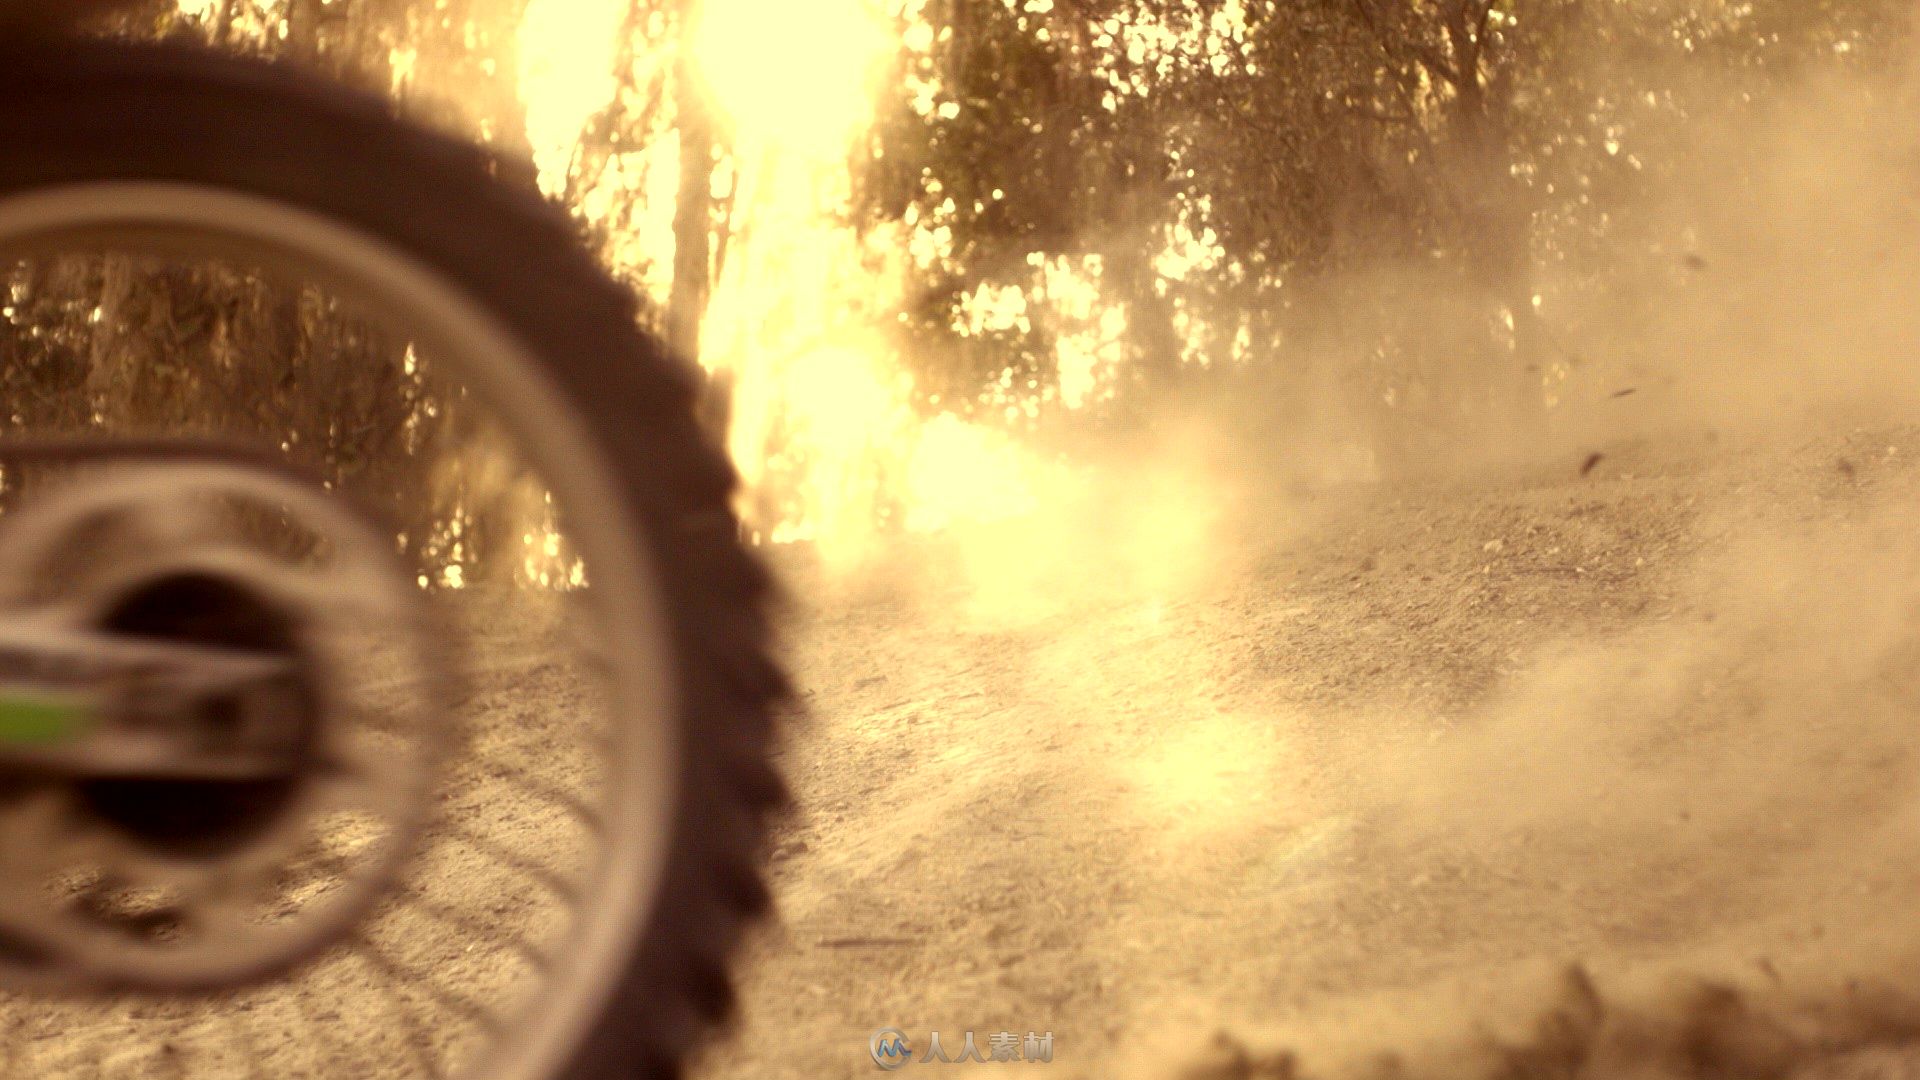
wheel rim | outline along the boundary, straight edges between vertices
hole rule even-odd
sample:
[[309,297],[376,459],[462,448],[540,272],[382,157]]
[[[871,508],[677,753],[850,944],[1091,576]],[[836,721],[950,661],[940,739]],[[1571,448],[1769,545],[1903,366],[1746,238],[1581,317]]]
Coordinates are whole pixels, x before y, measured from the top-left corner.
[[401,328],[440,364],[454,370],[510,437],[567,514],[568,537],[594,575],[591,615],[602,640],[625,644],[606,678],[613,744],[607,757],[605,837],[563,943],[568,957],[559,985],[543,989],[526,1022],[513,1024],[480,1061],[460,1069],[462,1080],[543,1080],[557,1073],[600,1015],[656,897],[669,841],[677,744],[669,643],[655,570],[638,555],[647,549],[618,482],[592,437],[535,357],[508,328],[443,276],[384,240],[292,205],[218,189],[177,183],[108,182],[64,185],[0,200],[0,259],[7,263],[51,251],[101,247],[204,258],[226,258],[295,271]]
[[[317,943],[362,920],[392,881],[431,817],[432,783],[456,745],[454,726],[436,721],[454,699],[457,677],[439,644],[447,638],[373,521],[358,521],[302,485],[230,465],[139,465],[73,488],[17,513],[29,520],[0,533],[0,610],[48,628],[83,629],[116,623],[144,640],[200,610],[243,604],[299,672],[292,680],[302,702],[291,719],[303,749],[289,758],[290,771],[251,788],[134,779],[59,784],[37,795],[66,800],[67,827],[5,838],[23,849],[24,861],[12,858],[1,903],[43,915],[12,929],[39,928],[41,943],[83,969],[75,986],[52,981],[45,990],[130,987],[161,992],[194,991],[263,980],[291,969],[320,949]],[[48,860],[75,843],[114,850],[100,862],[121,869],[141,863],[155,882],[208,884],[250,872],[264,884],[296,850],[331,794],[352,796],[353,809],[375,811],[392,836],[303,918],[262,927],[234,904],[188,903],[180,914],[221,917],[193,942],[131,939],[58,904],[37,904],[31,887],[52,876]],[[408,712],[420,744],[398,769],[390,746],[365,769],[321,778],[314,767],[323,757],[345,766],[357,749],[327,717],[351,690],[337,686],[352,660],[324,655],[341,628],[310,625],[327,614],[350,620],[371,618],[411,639],[406,680],[425,692],[412,710],[379,703],[382,715]],[[332,568],[306,574],[212,540],[194,505],[216,494],[297,507],[303,525],[341,545]],[[59,578],[56,568],[89,527],[125,518],[148,519],[132,566],[110,564],[94,588]],[[196,858],[171,846],[197,838],[214,849]],[[40,988],[31,971],[23,972],[22,986]],[[31,595],[48,593],[54,602],[37,606]],[[184,829],[167,841],[167,822]],[[165,513],[164,529],[149,520]]]

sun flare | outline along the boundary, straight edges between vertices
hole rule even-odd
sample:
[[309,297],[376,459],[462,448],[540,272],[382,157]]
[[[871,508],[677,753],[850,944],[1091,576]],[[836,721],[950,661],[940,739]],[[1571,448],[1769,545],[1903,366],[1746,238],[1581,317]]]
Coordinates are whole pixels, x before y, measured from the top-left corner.
[[518,36],[521,94],[526,116],[526,128],[543,190],[552,195],[565,190],[572,157],[586,122],[611,101],[617,87],[616,63],[620,30],[628,7],[628,0],[529,0],[523,15]]
[[782,150],[832,160],[845,153],[849,140],[863,128],[873,108],[872,78],[890,45],[876,12],[866,0],[704,0],[692,46],[699,69],[722,113],[735,125],[741,138],[774,144]]
[[[728,447],[747,485],[741,508],[756,539],[769,542],[807,541],[844,560],[867,548],[880,527],[926,532],[1005,518],[1033,510],[1039,462],[1007,434],[925,408],[903,357],[894,354],[882,330],[896,314],[899,280],[917,251],[911,228],[861,236],[839,214],[849,196],[848,154],[872,119],[877,75],[902,42],[893,37],[899,23],[923,26],[916,4],[873,0],[703,0],[686,44],[719,123],[724,153],[715,188],[727,191],[728,256],[703,316],[700,364],[733,377]],[[608,259],[664,305],[672,283],[677,144],[670,134],[614,154],[605,175],[571,176],[581,132],[619,90],[618,41],[626,6],[618,0],[531,0],[519,29],[520,75],[530,137],[543,186],[551,195],[573,191],[588,219],[607,222],[618,204],[635,203],[640,211],[609,243]],[[1074,405],[1090,395],[1088,374],[1075,383]]]

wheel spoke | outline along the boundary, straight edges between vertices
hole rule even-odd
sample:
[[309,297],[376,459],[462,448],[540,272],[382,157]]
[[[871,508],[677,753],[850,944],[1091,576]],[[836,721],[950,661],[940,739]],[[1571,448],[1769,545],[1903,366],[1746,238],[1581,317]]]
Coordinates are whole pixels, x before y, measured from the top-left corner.
[[362,935],[352,935],[347,942],[354,954],[376,973],[378,983],[395,1005],[396,1010],[405,1023],[406,1032],[405,1039],[423,1073],[433,1080],[442,1080],[446,1075],[431,1044],[426,1036],[416,1008],[402,990],[398,973]]
[[553,963],[552,956],[519,933],[503,933],[483,920],[443,903],[428,898],[415,887],[403,883],[396,894],[425,916],[465,935],[492,940],[537,971],[547,971]]
[[492,1011],[471,999],[438,985],[425,973],[407,966],[389,955],[366,935],[356,935],[355,944],[363,958],[378,968],[392,981],[416,988],[444,1010],[460,1015],[490,1035],[498,1035],[504,1021]]
[[483,770],[486,776],[501,783],[513,786],[535,797],[560,807],[598,834],[604,827],[604,819],[601,810],[580,796],[557,785],[537,779],[518,767],[507,765],[489,765]]
[[539,883],[556,896],[571,902],[579,897],[580,887],[543,863],[504,847],[499,842],[483,836],[464,826],[446,822],[435,827],[432,835],[464,844],[486,857]]

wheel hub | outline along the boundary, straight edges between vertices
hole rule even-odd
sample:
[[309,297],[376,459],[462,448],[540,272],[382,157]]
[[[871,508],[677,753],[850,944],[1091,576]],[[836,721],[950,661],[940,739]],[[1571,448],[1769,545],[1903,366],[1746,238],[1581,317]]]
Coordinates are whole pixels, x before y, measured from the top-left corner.
[[[69,482],[11,515],[0,533],[0,893],[0,972],[30,981],[181,988],[226,985],[270,976],[339,938],[380,894],[427,818],[435,774],[449,741],[449,672],[412,576],[393,559],[382,528],[361,522],[324,491],[246,466],[211,462],[143,467]],[[370,657],[362,631],[377,627],[398,686],[377,701],[355,693]],[[305,900],[287,897],[284,882],[320,873],[334,882]],[[234,521],[276,521],[294,534],[269,543]],[[331,854],[348,834],[376,837],[349,859]],[[370,716],[386,723],[386,734],[365,730]]]
[[313,768],[322,715],[312,664],[300,644],[298,613],[283,610],[243,580],[193,572],[161,573],[129,590],[104,615],[99,630],[121,640],[164,643],[195,652],[194,660],[227,660],[229,669],[208,671],[173,694],[123,694],[96,729],[158,735],[161,751],[176,767],[85,778],[78,786],[82,804],[95,819],[171,858],[216,858],[269,833],[274,822],[291,808],[304,775]]

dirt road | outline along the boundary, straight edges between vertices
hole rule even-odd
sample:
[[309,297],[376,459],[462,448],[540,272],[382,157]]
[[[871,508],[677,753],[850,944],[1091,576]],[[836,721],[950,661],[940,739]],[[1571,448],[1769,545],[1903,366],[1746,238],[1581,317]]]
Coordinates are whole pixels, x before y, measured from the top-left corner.
[[[1920,695],[1920,430],[1875,429],[1765,443],[1621,446],[1520,472],[1406,486],[1216,487],[1187,462],[1118,478],[1055,522],[1010,522],[992,535],[904,542],[850,571],[779,554],[792,597],[791,662],[809,714],[785,752],[802,809],[777,836],[774,877],[782,919],[750,945],[740,1025],[696,1067],[699,1080],[823,1080],[874,1074],[868,1039],[880,1027],[990,1054],[995,1034],[1051,1036],[1050,1063],[911,1064],[910,1070],[1003,1070],[1085,1080],[1563,1080],[1605,1076],[1825,1080],[1920,1076],[1903,1043],[1920,1041],[1920,940],[1908,906],[1920,892],[1920,764],[1910,719]],[[459,773],[411,894],[299,982],[201,1006],[0,1001],[0,1076],[431,1076],[432,1059],[478,1031],[472,1007],[530,972],[529,944],[566,913],[551,881],[583,866],[591,833],[521,773],[561,788],[589,787],[593,716],[578,677],[514,620],[480,619],[501,629],[474,695],[476,771]]]
[[[782,922],[754,946],[739,1029],[698,1070],[702,1078],[817,1079],[874,1073],[867,1042],[875,1028],[898,1027],[920,1047],[935,1028],[953,1054],[963,1032],[1053,1033],[1050,1065],[966,1065],[1080,1077],[1176,1074],[1175,1044],[1229,1030],[1185,1076],[1289,1076],[1257,1051],[1291,1034],[1309,1071],[1408,1047],[1416,1031],[1466,1037],[1475,1017],[1529,1020],[1531,1013],[1486,1005],[1503,994],[1551,1007],[1558,965],[1581,959],[1611,988],[1662,968],[1727,973],[1790,996],[1830,976],[1881,975],[1920,883],[1911,732],[1920,539],[1902,522],[1920,488],[1920,435],[1867,430],[1782,444],[1611,449],[1604,459],[1468,483],[1272,496],[1203,539],[1249,556],[1178,590],[1113,588],[1049,605],[1044,580],[1018,618],[984,618],[965,580],[927,587],[924,556],[906,551],[846,582],[792,561],[794,665],[811,717],[787,755],[804,810],[781,836],[776,872]],[[1805,1036],[1808,1047],[1867,1044],[1904,1023],[1888,1005],[1884,1022]],[[1727,1071],[1697,1054],[1666,1071]],[[1755,1075],[1806,1064],[1787,1052]]]

